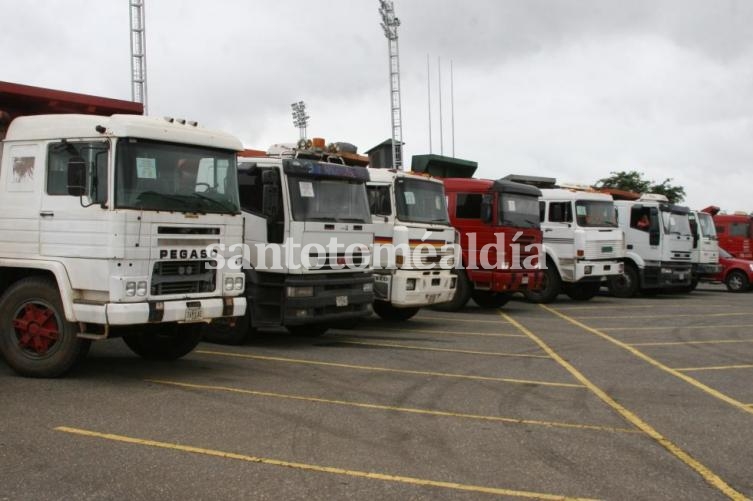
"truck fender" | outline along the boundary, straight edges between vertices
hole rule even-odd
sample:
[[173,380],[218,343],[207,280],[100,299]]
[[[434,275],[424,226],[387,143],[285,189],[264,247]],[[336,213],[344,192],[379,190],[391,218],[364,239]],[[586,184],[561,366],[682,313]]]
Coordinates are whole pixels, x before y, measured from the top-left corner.
[[645,269],[645,261],[640,255],[633,251],[628,250],[623,261],[627,266],[630,261],[639,270]]
[[76,321],[73,309],[74,293],[67,271],[63,263],[54,261],[24,260],[13,259],[13,260],[2,259],[0,262],[0,268],[36,270],[50,273],[55,278],[67,321],[74,322]]
[[[560,268],[559,262],[559,258],[554,249],[549,246],[545,244],[542,244],[545,256],[545,260],[553,263],[556,270],[560,277],[562,277],[562,272]],[[544,264],[546,267],[546,262]]]

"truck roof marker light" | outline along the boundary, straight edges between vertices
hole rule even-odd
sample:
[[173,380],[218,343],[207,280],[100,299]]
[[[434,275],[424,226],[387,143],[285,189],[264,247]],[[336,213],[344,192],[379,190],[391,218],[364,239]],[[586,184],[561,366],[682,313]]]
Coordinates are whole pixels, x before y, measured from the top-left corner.
[[101,125],[97,125],[95,128],[95,131],[101,134],[104,134],[106,131],[106,127],[105,127]]
[[165,116],[164,119],[166,122],[170,123],[174,123],[175,119],[172,117]]
[[315,137],[311,139],[313,149],[319,149],[324,150],[326,145],[325,138]]

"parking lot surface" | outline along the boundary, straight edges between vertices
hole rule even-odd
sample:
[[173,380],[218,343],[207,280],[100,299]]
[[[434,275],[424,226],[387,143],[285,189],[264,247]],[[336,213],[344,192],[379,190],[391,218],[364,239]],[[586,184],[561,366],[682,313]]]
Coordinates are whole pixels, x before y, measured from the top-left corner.
[[226,346],[204,343],[186,358],[172,363],[145,362],[132,354],[119,339],[96,344],[83,366],[63,380],[20,379],[0,362],[0,499],[223,499],[565,499],[745,499],[753,496],[753,294],[731,294],[716,286],[702,286],[692,294],[662,295],[628,300],[599,296],[588,302],[574,302],[563,296],[548,306],[514,300],[498,311],[469,307],[458,314],[426,310],[407,322],[389,324],[372,317],[353,330],[333,330],[318,339],[271,332],[243,346]]

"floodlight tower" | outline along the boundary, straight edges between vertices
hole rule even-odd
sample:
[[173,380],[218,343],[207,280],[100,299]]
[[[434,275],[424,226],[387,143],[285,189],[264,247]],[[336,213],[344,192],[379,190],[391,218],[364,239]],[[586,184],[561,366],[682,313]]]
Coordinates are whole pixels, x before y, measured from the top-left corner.
[[145,116],[147,112],[146,62],[145,22],[144,5],[144,0],[129,0],[130,9],[131,51],[132,95],[132,101],[138,102],[142,103]]
[[398,34],[399,20],[395,15],[393,2],[390,0],[379,0],[379,12],[382,18],[381,26],[388,41],[389,55],[390,81],[391,109],[392,131],[392,148],[393,168],[402,170],[403,166],[402,157],[402,126],[401,109]]
[[310,117],[306,114],[305,105],[304,101],[299,101],[291,104],[294,127],[295,126],[299,128],[299,134],[301,140],[305,140],[307,133],[307,127],[308,121]]

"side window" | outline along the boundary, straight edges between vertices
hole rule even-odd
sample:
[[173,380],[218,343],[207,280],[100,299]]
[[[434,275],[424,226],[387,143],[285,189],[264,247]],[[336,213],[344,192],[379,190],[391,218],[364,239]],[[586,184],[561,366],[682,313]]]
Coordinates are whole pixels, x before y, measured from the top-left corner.
[[544,222],[546,221],[545,217],[546,211],[546,202],[540,200],[539,205],[539,213],[540,219],[539,217],[540,222]]
[[50,144],[48,148],[46,188],[47,195],[68,195],[67,183],[68,163],[73,158],[82,158],[87,166],[87,195],[93,203],[103,203],[107,201],[108,153],[109,148],[107,142],[59,142]]
[[549,202],[549,222],[553,222],[566,223],[572,222],[572,210],[570,202]]
[[650,208],[639,208],[633,207],[631,210],[630,224],[631,228],[633,228],[645,231],[649,231],[650,225]]
[[383,216],[387,216],[391,215],[390,186],[367,186],[367,191],[369,202],[370,211],[372,215]]
[[240,202],[241,208],[246,211],[255,213],[262,214],[263,200],[262,169],[257,168],[253,168],[248,170],[240,170],[238,178]]
[[481,208],[482,194],[457,194],[456,201],[456,217],[463,219],[481,219]]

